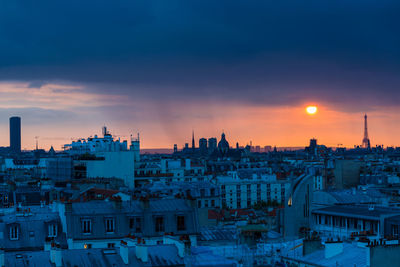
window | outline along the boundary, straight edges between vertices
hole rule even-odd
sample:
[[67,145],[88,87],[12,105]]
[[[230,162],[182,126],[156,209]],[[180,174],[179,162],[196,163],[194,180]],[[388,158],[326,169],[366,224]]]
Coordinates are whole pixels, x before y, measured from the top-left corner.
[[115,229],[115,222],[114,218],[106,218],[105,223],[106,229],[106,233],[114,233]]
[[135,218],[130,218],[129,221],[129,228],[132,229],[134,228],[135,224]]
[[201,200],[198,200],[198,208],[201,208],[202,204],[201,206]]
[[185,220],[185,216],[177,216],[177,229],[178,231],[182,231],[186,230]]
[[205,207],[208,207],[208,200],[205,200]]
[[56,223],[51,223],[53,224],[49,224],[48,227],[48,237],[57,237],[57,232],[58,228]]
[[19,229],[18,225],[13,225],[11,226],[10,227],[10,240],[18,240],[19,238]]
[[141,218],[136,218],[135,231],[136,233],[140,233],[142,232],[141,227]]
[[211,189],[210,190],[210,194],[211,196],[215,196],[215,189],[213,188]]
[[91,249],[92,248],[92,244],[86,244],[85,242],[84,247],[84,249]]
[[82,232],[85,234],[91,234],[92,230],[91,219],[83,219],[82,222]]
[[211,201],[211,207],[215,207],[215,200],[213,198]]
[[392,232],[391,230],[393,236],[396,237],[398,237],[399,233],[399,229],[398,225],[392,225],[391,228]]
[[201,189],[200,191],[200,195],[201,197],[205,197],[205,189]]
[[158,232],[162,232],[166,231],[164,229],[164,217],[163,217],[160,216],[155,218],[155,231]]
[[115,248],[115,243],[108,243],[107,246],[107,248]]

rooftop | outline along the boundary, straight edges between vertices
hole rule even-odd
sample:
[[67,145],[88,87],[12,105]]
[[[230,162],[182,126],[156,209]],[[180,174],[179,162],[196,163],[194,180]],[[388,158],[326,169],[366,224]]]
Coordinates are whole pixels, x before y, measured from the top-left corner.
[[381,216],[388,217],[394,216],[396,215],[400,215],[400,209],[383,207],[376,206],[372,208],[368,206],[362,205],[336,205],[328,207],[316,209],[311,212],[318,214],[336,215],[356,218],[360,218],[378,220]]

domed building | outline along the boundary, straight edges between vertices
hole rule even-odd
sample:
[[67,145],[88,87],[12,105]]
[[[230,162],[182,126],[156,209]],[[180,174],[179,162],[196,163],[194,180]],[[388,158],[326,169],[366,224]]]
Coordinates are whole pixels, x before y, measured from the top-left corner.
[[221,139],[218,144],[218,148],[219,152],[223,155],[227,154],[227,153],[229,150],[229,144],[225,137],[225,134],[223,133],[222,132]]

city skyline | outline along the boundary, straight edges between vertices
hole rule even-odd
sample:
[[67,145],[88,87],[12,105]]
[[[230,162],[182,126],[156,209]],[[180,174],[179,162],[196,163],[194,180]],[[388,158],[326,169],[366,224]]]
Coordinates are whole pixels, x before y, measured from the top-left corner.
[[[305,3],[266,2],[249,4],[241,1],[236,3],[205,1],[198,3],[116,3],[112,5],[106,1],[91,3],[72,2],[68,5],[47,1],[39,4],[22,6],[6,3],[0,3],[0,20],[2,41],[0,47],[0,145],[7,146],[7,119],[13,115],[23,117],[22,148],[31,149],[35,148],[35,136],[39,136],[39,146],[48,149],[52,145],[58,149],[73,138],[80,138],[95,134],[102,125],[107,124],[118,135],[128,136],[132,133],[141,132],[144,148],[164,148],[189,141],[192,128],[201,136],[218,136],[223,128],[234,142],[284,146],[303,146],[313,137],[330,147],[339,144],[350,147],[360,145],[363,135],[362,114],[369,113],[371,144],[400,145],[397,135],[400,116],[398,102],[400,98],[399,57],[400,36],[396,27],[400,23],[396,11],[400,6],[396,1],[369,2],[363,3],[340,1],[336,3],[322,3],[316,0]],[[319,106],[319,113],[312,117],[304,113],[304,108],[309,105]]]
[[[253,142],[253,139],[246,142],[239,142],[235,140],[235,136],[231,136],[231,142],[230,146],[234,148],[238,142],[241,148],[247,145],[255,146],[253,147],[259,146],[263,148],[267,146],[274,147],[274,146],[282,148],[299,148],[304,147],[308,145],[308,143],[304,144],[298,144],[290,145],[290,143],[284,143],[280,145],[265,143],[261,143]],[[58,138],[57,140],[59,141],[60,147],[59,147],[52,142],[51,143],[50,147],[46,147],[45,145],[41,144],[39,148],[49,149],[51,147],[57,150],[62,150],[64,145],[71,141],[75,141],[79,139],[85,139],[89,137],[100,136],[104,134],[100,131],[94,131],[86,136],[65,138]],[[193,128],[191,138],[189,141],[186,136],[183,139],[183,143],[176,143],[173,145],[177,144],[179,148],[183,148],[185,144],[189,144],[189,147],[193,147],[193,143],[197,148],[199,143],[199,139],[204,138],[217,137],[215,138],[219,139],[219,134],[227,132],[225,130],[221,130],[220,133],[213,135],[209,135],[207,136],[203,135],[194,137],[195,133]],[[364,138],[361,143],[362,144],[347,145],[343,143],[337,143],[332,145],[328,143],[321,142],[319,139],[319,143],[334,148],[339,147],[343,147],[352,148],[357,146],[366,148],[365,145],[365,133],[368,139],[368,133],[364,132]],[[116,134],[116,132],[111,131],[111,133],[115,139],[128,140],[132,138],[132,136],[136,138],[134,133],[124,135]],[[143,147],[144,150],[149,149],[164,149],[162,150],[169,149],[172,151],[172,147],[168,146],[164,147],[160,146],[161,147]],[[305,112],[309,116],[316,116],[317,112],[310,113],[307,107]],[[366,121],[367,113],[363,117],[364,130],[366,130]],[[40,136],[35,136],[35,149],[37,147]],[[378,143],[374,146],[393,146],[394,145],[387,145],[382,143]],[[23,147],[22,150],[33,150],[34,148],[29,148]],[[57,139],[52,139],[46,136],[44,139],[46,141]],[[308,139],[307,142],[312,138],[318,139],[318,137],[314,136]],[[24,135],[22,130],[22,144]],[[11,130],[11,126],[9,123],[9,127]],[[138,131],[137,134],[141,134]],[[64,139],[67,142],[63,142]],[[369,140],[366,141],[369,143]]]

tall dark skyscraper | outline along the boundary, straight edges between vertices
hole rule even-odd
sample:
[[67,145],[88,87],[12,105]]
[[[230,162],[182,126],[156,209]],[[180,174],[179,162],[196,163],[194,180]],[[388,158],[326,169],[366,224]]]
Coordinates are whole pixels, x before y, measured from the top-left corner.
[[21,118],[19,117],[11,117],[10,120],[10,148],[12,152],[16,152],[17,153],[21,152]]

